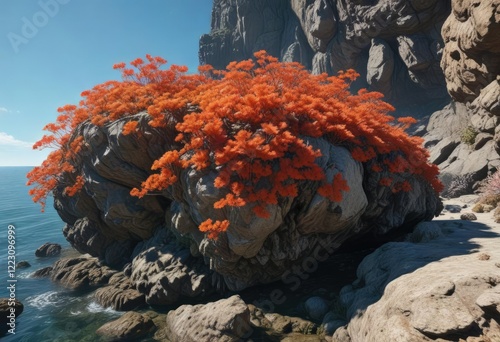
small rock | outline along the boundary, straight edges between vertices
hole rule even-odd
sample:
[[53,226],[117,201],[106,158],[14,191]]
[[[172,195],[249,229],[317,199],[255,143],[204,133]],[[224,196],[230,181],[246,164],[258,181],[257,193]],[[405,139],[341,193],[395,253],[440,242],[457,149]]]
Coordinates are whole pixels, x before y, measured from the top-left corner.
[[462,220],[473,221],[477,220],[477,218],[475,214],[473,213],[465,213],[460,216],[461,221]]
[[322,324],[324,330],[326,335],[329,336],[333,335],[334,332],[339,328],[346,325],[347,323],[346,321],[342,320],[333,320]]
[[482,253],[478,255],[478,259],[484,261],[489,260],[491,258],[490,255],[489,255],[485,253]]
[[172,342],[224,341],[229,342],[243,340],[251,334],[252,330],[250,323],[250,312],[248,307],[245,303],[237,294],[229,298],[210,303],[197,305],[183,305],[167,314],[166,325],[167,335]]
[[51,266],[37,270],[30,276],[33,278],[42,278],[50,276],[53,269]]
[[327,302],[322,298],[320,297],[310,297],[305,303],[305,309],[308,315],[313,319],[319,321],[321,321],[325,315],[328,311],[329,310]]
[[136,312],[131,311],[126,313],[118,319],[107,323],[100,327],[95,333],[115,341],[134,341],[142,339],[149,334],[155,325],[149,317],[142,315]]
[[453,205],[449,204],[451,205],[445,205],[444,209],[451,213],[460,213],[462,208],[458,205]]
[[40,247],[36,250],[35,255],[38,257],[52,257],[60,255],[61,249],[62,249],[61,245],[54,243],[46,243]]
[[16,268],[20,269],[24,268],[28,268],[32,266],[31,265],[28,261],[21,261],[17,263]]

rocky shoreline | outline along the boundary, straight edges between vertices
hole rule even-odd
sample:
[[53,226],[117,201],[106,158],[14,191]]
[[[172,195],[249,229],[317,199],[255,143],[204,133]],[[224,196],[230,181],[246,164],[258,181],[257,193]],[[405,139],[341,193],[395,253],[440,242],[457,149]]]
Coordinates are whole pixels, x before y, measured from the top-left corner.
[[388,340],[407,341],[493,341],[500,339],[500,328],[497,321],[500,316],[500,253],[496,247],[500,240],[500,224],[496,223],[492,212],[476,213],[476,221],[465,220],[478,197],[474,194],[444,201],[445,209],[441,215],[432,221],[419,223],[414,231],[394,242],[388,242],[377,248],[333,255],[316,269],[294,274],[297,278],[285,278],[281,281],[248,289],[238,294],[229,292],[214,294],[207,300],[188,305],[151,308],[146,304],[144,295],[135,289],[126,273],[113,270],[89,255],[59,259],[48,274],[53,281],[81,293],[93,293],[94,298],[101,306],[128,312],[116,320],[106,323],[96,333],[112,340],[151,338],[158,341],[193,341],[210,340],[233,341],[380,341]]

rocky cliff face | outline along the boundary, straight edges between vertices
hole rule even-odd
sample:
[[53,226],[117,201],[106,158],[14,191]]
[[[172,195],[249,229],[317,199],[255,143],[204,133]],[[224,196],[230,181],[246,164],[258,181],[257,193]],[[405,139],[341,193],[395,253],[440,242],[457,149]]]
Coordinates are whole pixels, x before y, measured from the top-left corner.
[[447,195],[457,196],[471,191],[477,187],[478,182],[497,169],[500,165],[499,147],[500,137],[500,1],[495,0],[477,2],[471,1],[452,1],[452,10],[442,29],[442,34],[445,42],[441,64],[446,78],[448,91],[456,102],[440,111],[433,114],[427,128],[426,143],[432,152],[432,161],[439,165],[444,179],[448,186]]
[[[200,61],[223,69],[229,61],[250,58],[254,51],[264,49],[283,60],[300,62],[316,73],[325,72],[333,74],[351,67],[361,74],[356,86],[382,92],[399,113],[425,119],[415,134],[426,135],[426,147],[432,151],[432,161],[440,165],[447,190],[444,195],[454,196],[473,191],[483,179],[500,165],[498,146],[500,140],[499,121],[500,112],[499,1],[448,1],[428,0],[424,1],[382,0],[279,0],[270,2],[243,0],[215,0],[212,15],[212,31],[200,39]],[[426,115],[435,112],[427,127]],[[449,92],[454,102],[450,104]]]
[[230,61],[251,58],[253,52],[263,49],[285,61],[296,61],[305,65],[315,73],[327,72],[331,74],[354,67],[361,75],[357,86],[382,92],[391,103],[395,104],[400,112],[411,111],[414,116],[421,116],[439,108],[449,99],[443,74],[439,64],[444,46],[440,31],[444,21],[450,12],[450,1],[429,0],[423,1],[383,0],[375,2],[371,0],[354,1],[348,0],[282,0],[270,1],[234,0],[215,0],[212,15],[212,28],[209,34],[202,36],[200,43],[200,62],[210,64],[217,68],[224,68]]

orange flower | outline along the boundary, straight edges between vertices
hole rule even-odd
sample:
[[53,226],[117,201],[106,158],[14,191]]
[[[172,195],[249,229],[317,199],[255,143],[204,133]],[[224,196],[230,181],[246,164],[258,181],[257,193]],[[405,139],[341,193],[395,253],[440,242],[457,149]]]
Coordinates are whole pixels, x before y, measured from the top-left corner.
[[210,219],[207,219],[207,220],[201,223],[199,227],[200,232],[208,233],[207,236],[210,239],[217,239],[220,233],[224,232],[228,229],[229,225],[229,221],[226,220],[222,221],[217,220],[215,222]]

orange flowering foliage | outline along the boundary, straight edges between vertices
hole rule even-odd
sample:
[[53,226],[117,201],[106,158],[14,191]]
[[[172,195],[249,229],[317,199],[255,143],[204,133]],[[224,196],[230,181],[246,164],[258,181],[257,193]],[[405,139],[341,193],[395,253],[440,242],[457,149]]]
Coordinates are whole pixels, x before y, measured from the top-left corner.
[[[30,190],[30,194],[35,202],[41,203],[43,210],[47,196],[53,191],[64,173],[74,174],[75,184],[67,184],[64,190],[67,195],[74,195],[83,187],[84,183],[77,159],[79,153],[84,144],[83,137],[75,137],[69,145],[70,138],[77,126],[89,119],[93,124],[100,126],[118,119],[145,111],[159,99],[166,98],[170,95],[196,88],[196,83],[202,81],[206,78],[200,75],[186,76],[187,67],[172,65],[168,70],[160,69],[166,62],[163,58],[146,55],[147,63],[139,57],[130,64],[136,70],[129,68],[123,63],[115,64],[114,68],[122,71],[122,81],[110,81],[100,84],[89,90],[82,92],[82,99],[78,106],[68,105],[58,108],[59,115],[54,123],[47,124],[43,129],[50,133],[34,144],[33,149],[53,148],[54,149],[43,163],[28,173],[28,186],[35,186]],[[125,124],[123,134],[129,134],[135,132],[137,127],[137,122],[132,121]],[[165,122],[163,117],[152,116],[152,124],[161,125]],[[164,110],[174,110],[174,107],[165,106]]]
[[[382,94],[363,90],[353,95],[349,90],[350,83],[359,75],[351,69],[336,76],[312,75],[298,63],[282,63],[262,50],[255,54],[255,60],[230,63],[225,71],[215,71],[209,66],[199,67],[200,74],[187,75],[185,67],[173,66],[166,70],[159,69],[166,62],[158,57],[147,56],[148,63],[138,58],[130,64],[137,70],[127,68],[123,62],[114,66],[121,71],[123,80],[106,82],[82,93],[83,99],[78,106],[63,107],[64,116],[47,129],[53,134],[42,139],[35,147],[53,146],[57,148],[44,163],[48,169],[35,168],[29,176],[31,184],[37,184],[33,196],[35,201],[43,200],[54,187],[62,172],[76,172],[72,156],[67,154],[69,135],[82,121],[90,120],[98,126],[146,110],[151,117],[150,126],[165,128],[175,136],[175,145],[151,166],[157,172],[144,181],[140,188],[131,190],[132,195],[140,197],[152,191],[161,191],[176,183],[181,169],[192,168],[201,171],[216,170],[214,186],[223,190],[226,195],[214,204],[215,208],[250,206],[258,217],[269,217],[268,205],[278,203],[281,198],[297,197],[299,181],[315,181],[318,185],[318,193],[331,201],[340,202],[344,193],[350,189],[341,173],[335,174],[331,182],[327,181],[324,170],[315,163],[321,153],[308,144],[304,137],[321,138],[349,149],[356,161],[372,163],[371,171],[395,174],[413,174],[425,178],[438,193],[443,188],[437,178],[438,168],[427,162],[428,153],[422,146],[422,138],[408,136],[405,130],[415,120],[411,118],[395,119],[387,114],[394,108],[381,100]],[[200,225],[200,230],[208,233],[208,238],[214,238],[229,227],[229,221],[213,221],[209,219]],[[76,184],[69,184],[65,192],[69,195],[74,194],[84,181],[75,174]],[[123,134],[129,134],[137,131],[137,122],[132,121],[124,125]],[[408,182],[398,183],[396,191],[408,191],[412,188]],[[382,185],[391,186],[393,179],[385,178]]]
[[210,219],[207,219],[207,220],[201,223],[199,227],[199,231],[207,233],[207,237],[210,239],[217,239],[219,234],[226,231],[229,226],[230,222],[226,220],[222,221],[218,221],[218,220],[214,222]]

